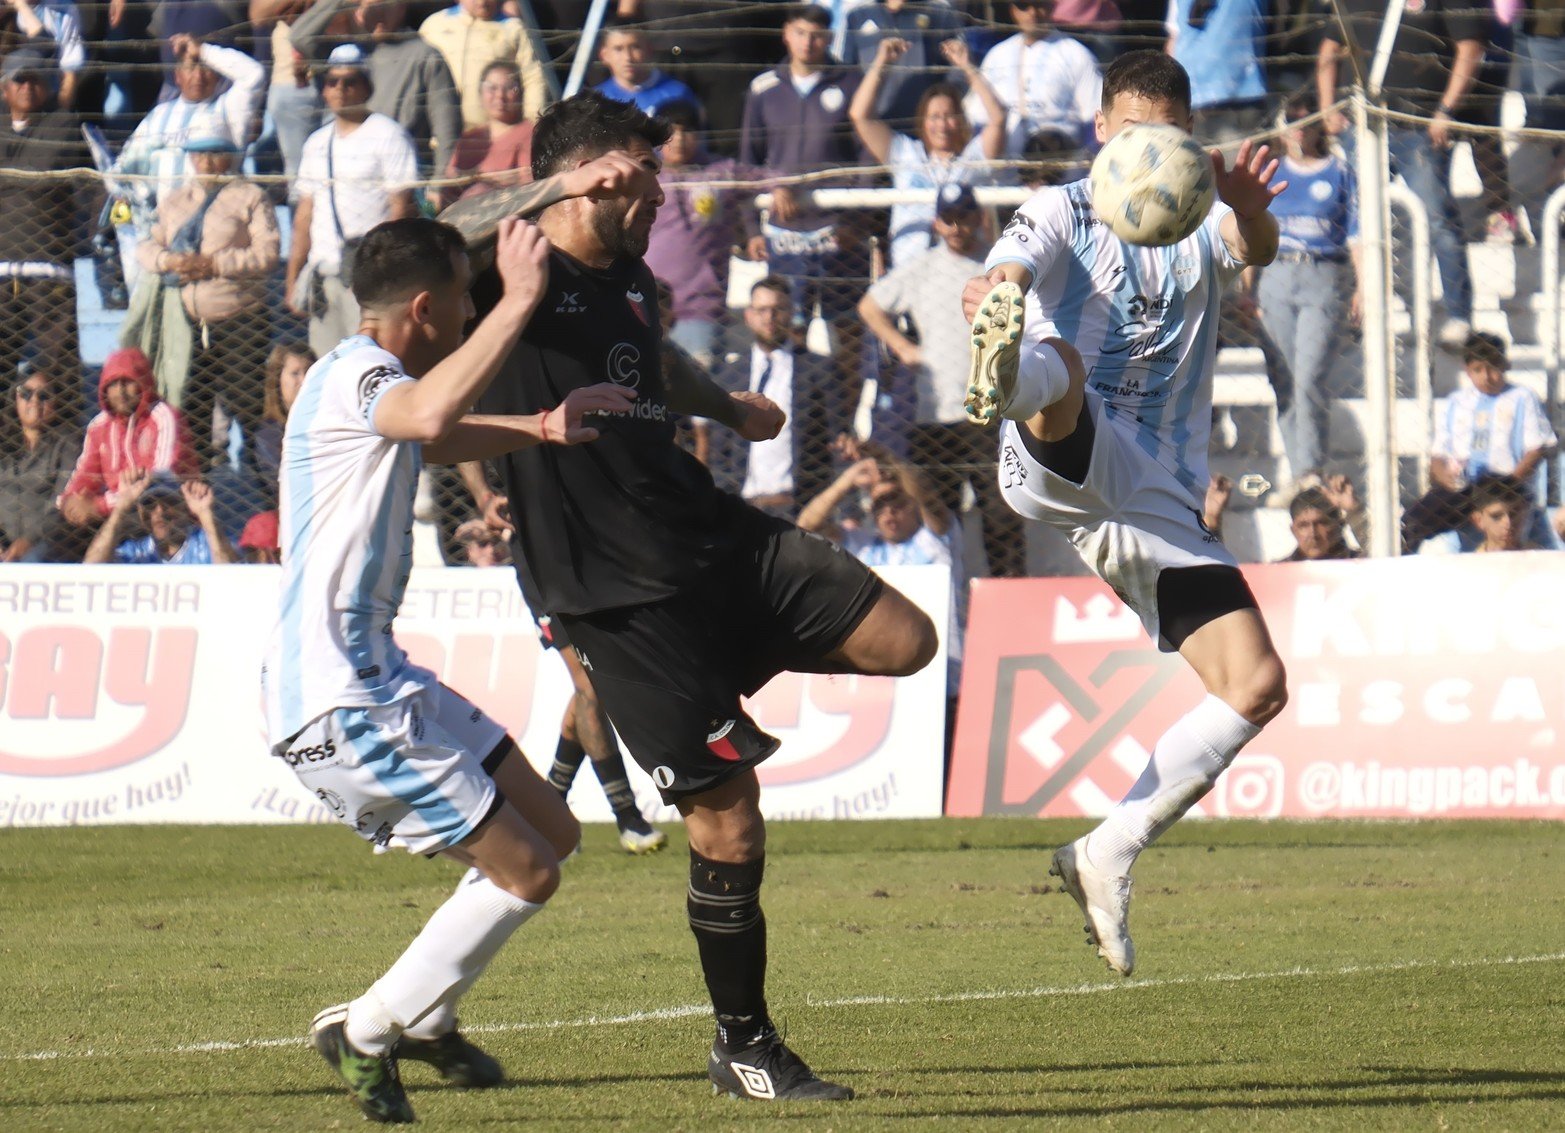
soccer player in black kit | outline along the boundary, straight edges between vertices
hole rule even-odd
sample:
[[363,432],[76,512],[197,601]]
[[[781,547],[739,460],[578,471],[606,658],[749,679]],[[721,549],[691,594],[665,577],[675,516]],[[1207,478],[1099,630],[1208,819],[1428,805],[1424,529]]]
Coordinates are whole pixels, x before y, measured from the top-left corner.
[[[608,380],[635,389],[638,398],[626,412],[592,418],[600,439],[580,448],[535,447],[497,461],[514,521],[513,549],[537,580],[544,612],[564,629],[625,745],[686,822],[691,854],[687,910],[718,1026],[707,1069],[714,1088],[746,1099],[851,1099],[852,1089],[822,1080],[782,1042],[769,1017],[765,998],[766,932],[760,901],[766,840],[755,767],[778,747],[739,703],[782,670],[907,675],[929,663],[937,647],[934,625],[910,601],[837,548],[716,489],[705,467],[675,444],[675,415],[698,415],[724,424],[752,442],[776,436],[785,420],[776,405],[757,393],[725,393],[695,367],[674,360],[665,375],[654,278],[642,259],[662,192],[653,182],[639,199],[556,202],[536,218],[552,247],[546,296],[478,408],[483,413],[539,413],[574,389]],[[553,104],[535,124],[531,171],[538,180],[619,150],[654,172],[669,128],[631,105],[587,93]],[[486,308],[484,276],[473,292],[480,315]]]

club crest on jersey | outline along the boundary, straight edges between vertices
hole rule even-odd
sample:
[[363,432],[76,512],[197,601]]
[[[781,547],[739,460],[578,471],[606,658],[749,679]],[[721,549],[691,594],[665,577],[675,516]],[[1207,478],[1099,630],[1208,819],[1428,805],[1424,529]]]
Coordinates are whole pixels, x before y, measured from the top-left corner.
[[633,312],[643,325],[648,326],[652,325],[651,313],[645,297],[637,287],[632,287],[626,291],[626,298]]
[[1194,255],[1185,254],[1177,257],[1173,265],[1173,274],[1176,282],[1182,291],[1187,293],[1193,290],[1199,282],[1201,274],[1199,263]]

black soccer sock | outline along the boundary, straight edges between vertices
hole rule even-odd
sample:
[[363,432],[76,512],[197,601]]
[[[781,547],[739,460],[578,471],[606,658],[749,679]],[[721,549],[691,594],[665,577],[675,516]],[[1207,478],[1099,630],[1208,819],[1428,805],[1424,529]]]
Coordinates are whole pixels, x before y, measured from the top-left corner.
[[617,818],[628,813],[640,817],[634,793],[630,785],[622,754],[616,741],[611,736],[609,753],[603,758],[591,760],[592,766],[607,799]]
[[585,757],[585,750],[577,740],[568,739],[562,735],[559,739],[553,763],[548,776],[548,781],[559,793],[562,797],[566,797]]
[[764,871],[764,857],[748,863],[734,864],[707,861],[692,850],[687,912],[691,929],[696,938],[703,972],[716,1015],[719,1047],[725,1052],[736,1052],[772,1028],[765,1000],[766,928],[758,897]]

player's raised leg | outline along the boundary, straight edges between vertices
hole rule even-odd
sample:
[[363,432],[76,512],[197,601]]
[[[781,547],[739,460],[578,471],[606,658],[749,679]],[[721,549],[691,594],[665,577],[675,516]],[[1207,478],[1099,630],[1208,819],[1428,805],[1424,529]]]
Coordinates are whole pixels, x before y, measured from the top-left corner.
[[[1132,868],[1138,856],[1206,795],[1240,751],[1282,710],[1287,700],[1285,671],[1258,610],[1252,606],[1228,609],[1188,632],[1178,650],[1201,678],[1209,695],[1159,737],[1147,766],[1127,794],[1092,832],[1055,852],[1052,870],[1084,912],[1089,936],[1111,968],[1128,976],[1134,968],[1135,952],[1128,925]],[[1170,603],[1186,602],[1187,618],[1199,620],[1203,603],[1209,612],[1235,605],[1249,593],[1237,571],[1206,567],[1165,572],[1160,591],[1188,590],[1187,598],[1170,597]],[[1165,617],[1164,635],[1180,636],[1180,629]]]

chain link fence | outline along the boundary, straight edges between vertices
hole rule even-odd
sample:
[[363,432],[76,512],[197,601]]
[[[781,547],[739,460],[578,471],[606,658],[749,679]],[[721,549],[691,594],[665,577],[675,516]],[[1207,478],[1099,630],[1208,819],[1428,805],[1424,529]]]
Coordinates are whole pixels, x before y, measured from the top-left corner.
[[[1243,112],[1197,113],[1197,134],[1232,153],[1242,137],[1268,141],[1290,155],[1290,179],[1316,234],[1241,281],[1225,300],[1214,392],[1211,517],[1243,560],[1268,562],[1307,550],[1299,516],[1322,513],[1334,555],[1471,548],[1484,532],[1474,513],[1525,506],[1524,545],[1557,546],[1549,513],[1558,502],[1559,200],[1550,201],[1565,134],[1534,127],[1559,110],[1518,67],[1532,56],[1491,45],[1486,108],[1448,126],[1450,148],[1429,139],[1434,121],[1352,93],[1319,110],[1313,87],[1318,45],[1334,17],[1308,4],[1280,9],[1263,39],[1270,91]],[[776,62],[779,12],[754,5],[649,5],[642,17],[659,66],[704,98],[702,158],[672,172],[649,262],[669,283],[668,332],[728,385],[750,389],[763,368],[754,345],[787,342],[818,358],[797,370],[788,395],[799,434],[790,475],[758,467],[699,421],[681,434],[724,484],[793,519],[821,495],[837,490],[836,520],[876,524],[882,484],[894,484],[954,518],[967,576],[1066,573],[1081,569],[1064,541],[1015,518],[996,497],[993,435],[962,420],[968,340],[956,307],[960,283],[1032,188],[1081,176],[1091,148],[1067,130],[1030,130],[1024,152],[943,164],[907,148],[921,120],[905,113],[883,119],[900,143],[893,160],[786,175],[740,162],[745,96],[759,71]],[[0,168],[0,369],[7,387],[0,452],[6,471],[0,528],[7,557],[80,561],[110,513],[127,462],[210,484],[215,523],[244,555],[267,556],[265,513],[275,507],[277,455],[291,384],[311,356],[311,303],[332,308],[344,334],[353,320],[330,268],[315,293],[297,282],[296,181],[256,151],[167,178],[90,171],[106,159],[83,136],[79,118],[56,117],[32,131],[27,161]],[[455,474],[432,470],[420,507],[420,561],[483,561],[469,491]],[[1099,61],[1159,37],[1157,21],[1132,21],[1113,31],[1078,31]],[[429,160],[397,209],[432,211],[467,183],[434,179]],[[111,412],[110,387],[130,381],[147,424],[117,431],[91,419]],[[155,42],[116,47],[120,73],[162,75]],[[978,49],[1015,31],[998,11],[963,14]],[[544,27],[540,41],[562,74],[580,50],[565,30]],[[980,208],[943,208],[936,201],[945,181],[974,185]],[[146,530],[157,509],[137,506],[124,514],[122,534]],[[133,124],[98,116],[110,153]],[[168,432],[150,418],[153,401],[179,412]],[[104,363],[124,346],[140,349],[146,364]],[[940,59],[913,69],[945,81],[952,69]],[[90,68],[76,99],[111,74]]]

